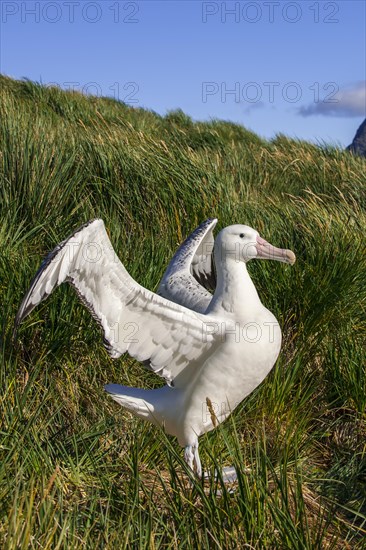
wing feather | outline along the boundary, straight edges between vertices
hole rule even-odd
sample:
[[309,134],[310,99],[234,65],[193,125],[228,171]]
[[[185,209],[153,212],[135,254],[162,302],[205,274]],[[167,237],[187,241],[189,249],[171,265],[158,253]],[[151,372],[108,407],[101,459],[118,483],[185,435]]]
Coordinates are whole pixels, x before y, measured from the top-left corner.
[[111,356],[115,358],[126,352],[141,362],[147,361],[150,368],[169,382],[179,386],[189,373],[183,371],[188,367],[198,368],[219,344],[219,340],[205,330],[206,318],[201,315],[151,292],[134,281],[116,255],[107,234],[102,220],[97,219],[83,226],[67,239],[58,245],[45,259],[33,280],[29,290],[22,302],[16,318],[16,326],[62,282],[68,282],[73,285],[84,304],[88,307],[103,329],[105,344]]
[[192,232],[176,252],[163,276],[157,292],[160,295],[174,302],[189,308],[197,312],[204,313],[212,299],[212,295],[209,291],[214,291],[216,287],[216,275],[214,267],[213,254],[214,240],[213,231],[218,219],[208,219]]

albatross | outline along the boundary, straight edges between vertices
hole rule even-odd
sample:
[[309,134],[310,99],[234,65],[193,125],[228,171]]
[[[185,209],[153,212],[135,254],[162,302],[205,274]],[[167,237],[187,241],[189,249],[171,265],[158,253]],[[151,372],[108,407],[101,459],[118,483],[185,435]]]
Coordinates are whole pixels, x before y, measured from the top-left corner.
[[281,331],[277,319],[262,303],[247,270],[247,262],[253,259],[272,259],[292,265],[296,258],[292,251],[275,247],[262,238],[257,231],[246,225],[231,225],[221,230],[215,240],[212,233],[217,220],[207,220],[193,232],[181,246],[170,263],[155,294],[142,286],[132,278],[116,255],[102,220],[96,219],[84,225],[62,242],[45,258],[20,306],[15,322],[15,327],[61,283],[68,282],[74,287],[79,297],[99,323],[104,333],[104,344],[112,358],[118,358],[126,352],[165,380],[166,385],[157,389],[145,389],[113,384],[106,385],[105,389],[114,400],[138,417],[163,428],[169,434],[177,437],[179,444],[185,448],[184,457],[190,468],[201,478],[202,471],[198,448],[198,437],[213,429],[227,418],[239,403],[261,383],[273,367],[279,354],[281,345]]

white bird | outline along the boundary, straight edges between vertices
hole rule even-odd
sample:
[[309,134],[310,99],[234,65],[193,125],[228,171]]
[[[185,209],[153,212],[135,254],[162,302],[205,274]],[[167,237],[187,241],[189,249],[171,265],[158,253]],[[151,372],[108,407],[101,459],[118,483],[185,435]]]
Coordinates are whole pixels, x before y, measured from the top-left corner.
[[[116,359],[126,352],[166,380],[165,387],[151,390],[108,384],[105,388],[112,398],[137,416],[165,429],[167,433],[176,436],[180,445],[185,447],[185,460],[200,478],[202,473],[198,449],[198,438],[227,418],[239,403],[260,384],[272,368],[278,356],[281,345],[281,330],[275,317],[261,302],[246,267],[248,261],[255,258],[265,258],[293,264],[295,260],[294,252],[274,247],[260,237],[257,231],[245,225],[234,225],[224,228],[213,243],[212,229],[217,220],[205,221],[182,246],[166,271],[159,289],[171,299],[164,298],[142,287],[131,277],[115,254],[101,219],[89,222],[60,244],[46,257],[22,302],[16,318],[16,326],[62,282],[70,282],[104,331],[104,342],[111,356]],[[213,245],[217,285],[212,297],[199,285],[192,290],[197,293],[192,301],[190,285],[194,282],[193,273],[206,280],[212,272],[211,255]]]

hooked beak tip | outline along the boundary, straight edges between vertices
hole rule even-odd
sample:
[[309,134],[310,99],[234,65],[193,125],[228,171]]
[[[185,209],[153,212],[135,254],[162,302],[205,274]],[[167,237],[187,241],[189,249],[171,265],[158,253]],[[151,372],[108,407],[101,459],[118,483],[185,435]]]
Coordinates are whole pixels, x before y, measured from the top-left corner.
[[257,238],[257,246],[256,246],[259,258],[270,259],[280,261],[293,265],[296,261],[296,256],[291,250],[287,249],[282,249],[275,247],[269,243],[264,239],[258,235]]

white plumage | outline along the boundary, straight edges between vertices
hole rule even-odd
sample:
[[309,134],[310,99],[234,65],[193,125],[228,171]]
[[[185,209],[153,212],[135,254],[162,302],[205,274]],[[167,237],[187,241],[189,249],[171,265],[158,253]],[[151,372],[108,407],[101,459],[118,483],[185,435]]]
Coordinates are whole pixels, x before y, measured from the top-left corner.
[[179,304],[201,313],[205,313],[212,299],[212,293],[216,287],[216,276],[213,258],[214,241],[213,230],[217,223],[217,219],[208,219],[199,226],[184,242],[179,248],[173,257],[161,280],[157,293]]
[[[296,258],[290,250],[277,249],[261,238],[254,229],[241,225],[233,225],[222,230],[214,242],[212,230],[218,220],[209,220],[196,229],[175,254],[164,275],[157,294],[145,289],[133,280],[115,254],[102,220],[94,220],[80,228],[69,238],[58,245],[45,259],[19,309],[16,320],[16,326],[62,282],[70,282],[103,329],[105,344],[111,356],[117,358],[127,352],[166,380],[167,385],[154,391],[112,384],[106,385],[106,391],[119,403],[138,416],[164,428],[166,432],[177,437],[180,444],[185,447],[185,460],[201,476],[201,466],[198,451],[198,437],[223,421],[242,400],[264,379],[276,361],[281,346],[281,332],[275,317],[262,304],[246,269],[246,262],[254,258],[269,258],[292,264]],[[212,254],[213,250],[216,274],[214,272]],[[213,297],[206,288],[214,289]]]

